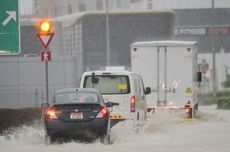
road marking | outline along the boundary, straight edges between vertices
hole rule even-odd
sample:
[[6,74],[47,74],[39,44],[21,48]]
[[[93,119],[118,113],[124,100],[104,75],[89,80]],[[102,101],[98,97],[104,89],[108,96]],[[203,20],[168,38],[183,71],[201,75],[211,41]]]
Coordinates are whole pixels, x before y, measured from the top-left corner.
[[192,122],[193,121],[192,118],[173,118],[175,119],[171,119],[171,121],[180,122]]

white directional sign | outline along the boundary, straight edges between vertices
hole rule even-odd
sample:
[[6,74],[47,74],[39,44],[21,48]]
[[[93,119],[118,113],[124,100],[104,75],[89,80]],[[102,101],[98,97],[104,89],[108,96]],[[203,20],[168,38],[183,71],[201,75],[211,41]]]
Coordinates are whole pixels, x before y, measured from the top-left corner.
[[19,21],[18,4],[18,0],[0,0],[0,55],[8,55],[19,54],[20,52],[20,30]]

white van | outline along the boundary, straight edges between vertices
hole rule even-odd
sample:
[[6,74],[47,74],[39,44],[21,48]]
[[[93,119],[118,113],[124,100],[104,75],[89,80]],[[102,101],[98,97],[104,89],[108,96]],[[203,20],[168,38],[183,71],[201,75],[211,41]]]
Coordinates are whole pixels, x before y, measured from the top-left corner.
[[146,101],[146,95],[150,93],[151,91],[150,87],[145,88],[142,80],[141,75],[128,71],[127,71],[122,67],[106,67],[106,69],[102,71],[94,71],[84,72],[82,77],[81,80],[80,87],[83,88],[96,88],[101,92],[105,102],[109,101],[119,103],[119,106],[114,106],[112,110],[112,116],[118,116],[127,119],[139,120],[143,120],[146,119],[146,112],[147,108]]

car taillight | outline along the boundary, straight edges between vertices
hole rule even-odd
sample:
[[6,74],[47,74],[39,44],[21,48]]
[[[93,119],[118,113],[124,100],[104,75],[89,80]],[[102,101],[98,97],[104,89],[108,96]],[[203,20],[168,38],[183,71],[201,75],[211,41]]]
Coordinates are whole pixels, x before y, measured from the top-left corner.
[[131,114],[133,112],[135,112],[135,108],[136,98],[137,97],[133,96],[130,98],[130,110]]
[[57,114],[57,112],[53,109],[48,109],[46,112],[46,118],[49,119],[58,119]]
[[106,118],[108,116],[108,112],[109,112],[107,108],[106,107],[102,107],[100,111],[96,117],[97,118]]
[[185,112],[188,113],[190,112],[190,108],[185,108]]

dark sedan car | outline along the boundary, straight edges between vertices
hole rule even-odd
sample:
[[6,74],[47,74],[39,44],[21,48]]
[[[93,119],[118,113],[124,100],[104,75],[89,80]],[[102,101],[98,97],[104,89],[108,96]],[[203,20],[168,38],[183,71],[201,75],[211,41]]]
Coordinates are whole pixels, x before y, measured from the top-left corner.
[[57,91],[54,95],[51,103],[47,104],[42,104],[42,107],[45,108],[44,113],[45,135],[45,143],[47,144],[51,143],[56,139],[60,137],[75,138],[89,137],[94,139],[99,137],[103,138],[107,133],[108,129],[108,125],[110,120],[108,107],[112,107],[116,103],[109,102],[105,103],[99,91],[95,89],[84,88],[80,89],[76,88],[72,88],[70,89],[62,89]]

